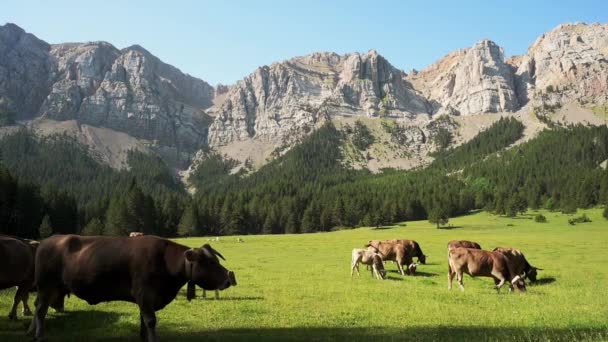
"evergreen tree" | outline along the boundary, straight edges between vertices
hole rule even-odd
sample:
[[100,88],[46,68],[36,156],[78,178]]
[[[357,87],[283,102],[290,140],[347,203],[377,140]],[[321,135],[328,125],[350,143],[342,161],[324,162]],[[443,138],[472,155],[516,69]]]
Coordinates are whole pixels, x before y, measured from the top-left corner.
[[93,236],[97,236],[104,235],[104,226],[102,221],[98,218],[93,218],[83,229],[81,233],[83,235]]
[[53,234],[53,230],[51,225],[51,221],[49,216],[48,214],[44,216],[40,225],[39,231],[39,235],[41,239],[45,239]]

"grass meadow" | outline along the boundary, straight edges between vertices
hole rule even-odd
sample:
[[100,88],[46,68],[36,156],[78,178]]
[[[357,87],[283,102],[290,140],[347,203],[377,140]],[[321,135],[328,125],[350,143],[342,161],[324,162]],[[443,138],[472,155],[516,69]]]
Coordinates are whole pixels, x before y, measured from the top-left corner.
[[[570,226],[567,221],[571,216],[546,211],[547,223],[534,223],[531,213],[515,218],[498,217],[484,212],[450,219],[451,229],[437,229],[426,221],[410,222],[378,229],[363,228],[326,233],[295,235],[243,236],[244,243],[238,243],[235,237],[222,237],[220,242],[210,242],[228,259],[224,264],[236,273],[238,286],[223,291],[218,301],[208,292],[208,300],[201,299],[202,290],[197,289],[197,299],[187,303],[184,289],[172,303],[158,313],[158,334],[164,341],[235,340],[249,341],[322,340],[392,340],[439,341],[462,340],[538,341],[608,340],[608,221],[601,217],[601,209],[584,210],[593,222]],[[478,241],[485,250],[504,245],[520,248],[532,264],[541,268],[538,285],[529,285],[527,294],[510,293],[505,289],[497,295],[491,278],[464,278],[465,291],[461,293],[456,283],[452,291],[447,291],[447,242],[453,238]],[[47,320],[48,336],[50,341],[90,341],[97,340],[138,341],[139,313],[135,304],[116,302],[91,306],[73,296],[66,301],[66,313],[59,314],[51,310]],[[415,238],[428,256],[427,265],[420,265],[416,276],[400,276],[391,262],[386,264],[390,276],[384,281],[375,280],[368,272],[350,278],[351,248],[360,247],[369,239]],[[0,341],[30,340],[23,335],[30,319],[20,315],[18,322],[7,319],[14,290],[0,291]],[[198,246],[206,242],[205,238],[178,239],[188,246]]]

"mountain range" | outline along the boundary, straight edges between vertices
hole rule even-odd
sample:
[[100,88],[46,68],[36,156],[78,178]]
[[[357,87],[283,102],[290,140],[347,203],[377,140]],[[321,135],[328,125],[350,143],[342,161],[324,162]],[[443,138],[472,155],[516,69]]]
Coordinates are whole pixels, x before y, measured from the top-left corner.
[[555,125],[580,122],[603,124],[608,112],[608,25],[576,23],[561,25],[539,37],[523,55],[506,57],[501,47],[491,40],[484,39],[469,47],[452,52],[423,70],[406,72],[396,67],[376,51],[340,55],[330,52],[320,52],[262,66],[235,84],[213,86],[161,61],[141,46],[135,45],[120,49],[106,42],[48,44],[14,24],[0,25],[0,115],[9,124],[0,131],[10,131],[14,125],[30,125],[44,134],[68,132],[96,151],[102,160],[117,168],[123,167],[128,149],[156,152],[178,169],[192,169],[212,151],[256,168],[287,151],[329,119],[347,133],[357,123],[365,124],[372,136],[372,141],[361,148],[345,145],[343,151],[354,167],[376,171],[385,167],[408,168],[429,162],[431,153],[440,148],[437,137],[440,131],[450,134],[448,145],[457,145],[467,141],[501,117],[514,115],[526,126],[524,139],[528,139],[543,129]]

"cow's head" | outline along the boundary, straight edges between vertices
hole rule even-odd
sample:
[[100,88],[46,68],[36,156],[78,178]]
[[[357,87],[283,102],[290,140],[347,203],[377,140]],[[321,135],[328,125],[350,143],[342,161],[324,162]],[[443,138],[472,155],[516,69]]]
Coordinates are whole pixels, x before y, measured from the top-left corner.
[[525,272],[525,277],[528,279],[532,282],[536,282],[537,280],[537,271],[542,270],[541,268],[536,268],[538,267],[531,266],[529,270]]
[[511,280],[511,284],[514,289],[520,292],[525,292],[526,290],[526,288],[524,280],[518,275]]
[[408,267],[409,272],[413,275],[415,275],[417,267],[417,264],[415,263],[411,263]]
[[184,252],[186,268],[186,273],[188,280],[188,285],[187,296],[189,300],[195,298],[195,291],[194,286],[195,284],[206,290],[223,290],[231,286],[236,286],[236,280],[233,272],[228,270],[220,264],[218,257],[225,261],[223,256],[206,243],[203,247],[190,249]]
[[426,264],[426,255],[423,254],[419,256],[418,259],[421,264]]

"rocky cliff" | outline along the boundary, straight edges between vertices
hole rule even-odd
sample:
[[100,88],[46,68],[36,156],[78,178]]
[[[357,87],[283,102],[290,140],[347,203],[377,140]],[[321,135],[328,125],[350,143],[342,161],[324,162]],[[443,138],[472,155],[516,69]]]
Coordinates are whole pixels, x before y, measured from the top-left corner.
[[206,144],[206,127],[200,123],[204,118],[203,110],[212,105],[215,89],[203,81],[190,76],[163,62],[141,47],[136,45],[120,50],[105,42],[73,43],[50,45],[43,42],[14,25],[8,24],[0,28],[0,95],[3,103],[21,118],[40,116],[57,120],[77,120],[82,123],[118,130],[139,138],[155,141],[162,145],[194,150]]
[[[261,164],[275,148],[293,145],[326,120],[342,120],[355,117],[372,118],[392,118],[404,127],[428,127],[429,123],[445,114],[465,118],[491,113],[509,114],[531,106],[553,109],[568,103],[603,105],[608,99],[608,25],[564,24],[540,36],[522,56],[505,57],[502,47],[489,40],[482,40],[470,47],[453,52],[421,71],[412,71],[409,75],[395,67],[375,51],[341,55],[325,52],[290,59],[259,68],[234,85],[213,87],[164,63],[140,46],[135,45],[121,50],[106,42],[71,43],[50,45],[12,24],[0,25],[0,114],[7,113],[22,120],[40,117],[62,121],[71,120],[92,126],[109,128],[146,140],[146,144],[186,152],[186,158],[202,147],[216,148],[220,151],[239,151],[240,159],[248,159],[255,149]],[[417,151],[430,151],[429,147],[409,146]],[[465,119],[459,129],[468,132]]]

